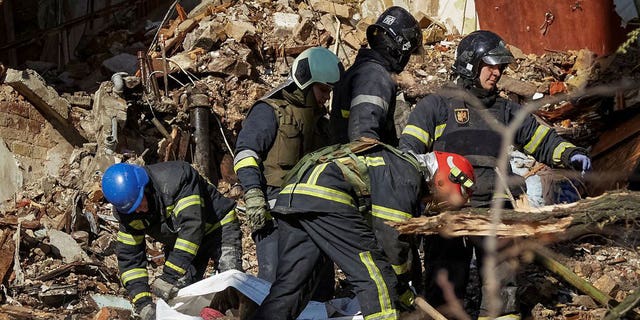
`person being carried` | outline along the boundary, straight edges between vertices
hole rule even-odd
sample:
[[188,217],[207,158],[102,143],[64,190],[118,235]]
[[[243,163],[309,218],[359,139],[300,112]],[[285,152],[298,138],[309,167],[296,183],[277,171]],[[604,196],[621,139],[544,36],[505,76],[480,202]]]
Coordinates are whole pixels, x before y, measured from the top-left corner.
[[[175,296],[180,288],[202,279],[210,259],[214,261],[216,267],[220,272],[232,269],[242,270],[241,232],[235,211],[235,202],[223,196],[186,161],[170,161],[144,166],[122,163],[112,165],[103,173],[101,185],[104,196],[117,212],[116,217],[119,222],[119,230],[117,236],[117,257],[121,281],[126,289],[137,312],[143,320],[152,320],[156,318],[152,292],[158,297],[167,300]],[[162,274],[149,285],[145,244],[145,234],[163,243],[165,252],[165,261]]]

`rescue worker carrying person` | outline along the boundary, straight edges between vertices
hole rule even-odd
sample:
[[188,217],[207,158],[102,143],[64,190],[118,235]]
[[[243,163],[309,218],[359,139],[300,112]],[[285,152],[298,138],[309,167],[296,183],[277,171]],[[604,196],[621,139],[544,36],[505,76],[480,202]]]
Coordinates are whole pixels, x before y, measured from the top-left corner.
[[364,138],[345,145],[330,146],[306,156],[292,169],[272,211],[280,229],[279,258],[275,281],[266,297],[252,319],[296,319],[310,300],[311,293],[318,284],[319,261],[326,257],[336,263],[345,274],[348,282],[352,284],[365,319],[397,319],[400,311],[412,308],[415,296],[409,285],[411,236],[402,236],[385,221],[405,221],[418,213],[420,195],[427,192],[427,182],[437,181],[441,188],[432,188],[433,191],[446,190],[451,193],[440,195],[439,201],[460,205],[465,203],[473,185],[473,168],[467,160],[457,154],[435,153],[418,155],[406,153],[371,139]]
[[[482,110],[498,122],[507,125],[520,111],[522,106],[500,97],[496,86],[506,66],[514,61],[513,56],[501,38],[493,32],[481,30],[473,32],[463,38],[457,47],[453,73],[456,78],[456,84],[441,92],[427,96],[418,102],[411,114],[400,138],[400,148],[422,153],[434,150],[462,154],[473,164],[476,177],[476,185],[470,204],[475,207],[487,207],[494,201],[505,201],[506,195],[494,195],[494,188],[496,160],[500,155],[501,135],[490,127],[481,115]],[[430,249],[425,249],[425,266],[428,275],[425,290],[427,300],[436,307],[445,303],[440,289],[435,282],[436,273],[443,268],[448,272],[449,280],[454,284],[456,296],[463,300],[469,273],[469,266],[474,248],[463,238],[444,239],[438,236],[431,236],[425,242]],[[586,171],[591,169],[591,162],[586,151],[563,139],[552,129],[537,122],[533,116],[529,115],[515,133],[514,142],[515,146],[544,164]],[[476,246],[478,261],[482,261],[480,246]],[[503,313],[507,314],[517,311],[504,309]]]
[[[155,319],[155,304],[152,298],[152,291],[157,297],[167,300],[173,297],[180,288],[202,279],[210,259],[214,260],[216,268],[222,271],[233,269],[242,270],[241,234],[234,207],[236,202],[223,196],[189,164],[183,161],[170,161],[144,166],[122,163],[111,165],[105,172],[102,178],[102,188],[105,198],[113,205],[117,212],[116,217],[120,223],[117,238],[117,251],[118,265],[122,283],[126,289],[137,312],[143,320]],[[150,288],[148,281],[145,234],[164,244],[165,260],[162,274],[153,281]]]
[[372,138],[396,146],[398,141],[394,123],[394,114],[396,106],[397,87],[394,75],[403,71],[409,60],[410,56],[420,48],[422,43],[422,34],[418,22],[408,11],[400,7],[395,6],[387,9],[379,16],[376,22],[368,27],[366,34],[370,48],[363,48],[359,50],[353,65],[347,69],[343,79],[335,86],[330,118],[334,143],[346,143],[361,137]]
[[[329,99],[333,85],[340,80],[344,69],[337,56],[324,47],[313,47],[302,52],[293,62],[289,79],[277,88],[255,103],[249,112],[238,135],[234,161],[234,169],[245,192],[246,216],[256,248],[259,268],[258,277],[271,282],[275,281],[275,272],[278,261],[278,229],[269,213],[270,203],[274,203],[287,172],[306,154],[327,144],[327,136],[322,134],[321,124],[327,111],[324,105]],[[321,290],[315,298],[321,302],[332,298],[334,288],[333,283],[326,281],[327,288]],[[327,278],[333,280],[333,264],[327,264]]]

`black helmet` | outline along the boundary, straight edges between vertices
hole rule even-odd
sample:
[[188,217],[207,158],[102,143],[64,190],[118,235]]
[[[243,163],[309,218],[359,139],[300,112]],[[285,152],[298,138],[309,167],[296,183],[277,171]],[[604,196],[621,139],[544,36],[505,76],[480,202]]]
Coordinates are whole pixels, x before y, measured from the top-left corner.
[[512,63],[514,59],[512,54],[506,46],[504,41],[496,34],[490,31],[479,30],[471,33],[464,37],[460,42],[456,51],[456,59],[452,68],[454,73],[463,78],[474,80],[479,74],[480,62],[482,61],[489,65],[499,65]]
[[391,62],[391,66],[394,71],[399,72],[403,70],[407,63],[411,54],[422,44],[422,36],[421,29],[416,19],[405,9],[397,6],[393,6],[384,11],[379,17],[376,22],[367,28],[367,39],[372,49],[376,50],[382,54]]

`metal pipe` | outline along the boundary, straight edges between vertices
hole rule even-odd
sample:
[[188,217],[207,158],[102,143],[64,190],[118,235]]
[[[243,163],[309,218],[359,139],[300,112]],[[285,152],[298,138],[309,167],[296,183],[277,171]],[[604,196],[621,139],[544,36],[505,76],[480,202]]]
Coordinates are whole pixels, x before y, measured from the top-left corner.
[[111,132],[110,134],[105,136],[104,143],[104,144],[107,154],[112,154],[116,149],[118,143],[117,134],[117,121],[116,117],[112,117],[111,120]]
[[211,109],[209,105],[209,100],[207,94],[192,92],[187,98],[187,102],[189,107],[189,111],[191,127],[194,129],[193,134],[195,149],[193,157],[193,164],[204,177],[211,178],[211,168],[210,164],[211,160],[210,130],[210,121]]
[[111,80],[113,83],[113,91],[117,94],[119,95],[123,93],[124,85],[123,75],[124,76],[129,75],[125,72],[117,72],[112,75]]

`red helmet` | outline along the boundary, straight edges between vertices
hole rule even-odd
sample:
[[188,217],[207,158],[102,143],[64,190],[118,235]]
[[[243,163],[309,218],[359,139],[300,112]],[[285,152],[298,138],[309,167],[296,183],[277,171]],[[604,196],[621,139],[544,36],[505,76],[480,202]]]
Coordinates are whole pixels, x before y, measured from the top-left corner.
[[432,179],[435,187],[434,194],[436,198],[443,202],[447,202],[454,207],[459,207],[465,204],[471,196],[475,178],[473,167],[469,161],[464,157],[457,154],[444,152],[434,151],[435,156],[437,163],[437,169]]

